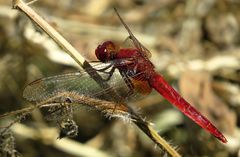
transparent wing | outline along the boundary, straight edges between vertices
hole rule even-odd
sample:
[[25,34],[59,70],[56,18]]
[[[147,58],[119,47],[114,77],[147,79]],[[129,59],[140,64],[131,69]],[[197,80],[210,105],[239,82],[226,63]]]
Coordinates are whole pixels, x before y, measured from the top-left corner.
[[[76,72],[53,76],[40,79],[37,80],[33,82],[26,86],[23,93],[23,97],[30,101],[35,102],[40,102],[48,99],[49,98],[64,92],[72,92],[87,96],[94,98],[100,98],[104,100],[110,100],[113,98],[109,97],[105,97],[104,95],[110,95],[113,89],[115,91],[122,96],[126,93],[129,89],[122,78],[117,69],[111,77],[107,82],[109,86],[109,88],[103,89],[91,78],[91,71],[89,71],[90,75],[87,72],[83,71]],[[100,76],[104,79],[108,77],[110,75],[106,73],[105,74],[106,70],[105,72],[98,72]],[[106,67],[106,65],[104,64],[100,64],[96,66],[94,66],[94,69],[100,69]]]
[[125,28],[128,32],[129,33],[129,37],[132,41],[134,45],[146,58],[150,58],[151,56],[151,52],[141,44],[133,34],[130,29],[127,25],[123,20],[118,12],[116,8],[114,8],[115,11],[121,22]]

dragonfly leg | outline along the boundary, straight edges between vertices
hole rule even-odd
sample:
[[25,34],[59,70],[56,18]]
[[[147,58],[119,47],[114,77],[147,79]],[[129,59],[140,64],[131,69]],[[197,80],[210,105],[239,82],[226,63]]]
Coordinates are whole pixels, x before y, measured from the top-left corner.
[[108,81],[111,79],[111,78],[113,74],[116,69],[114,66],[109,73],[109,75],[107,79],[105,80]]
[[103,73],[109,74],[106,79],[102,79],[102,80],[107,81],[109,81],[111,78],[116,68],[114,66],[109,72],[105,72]]
[[[111,78],[114,72],[118,66],[122,66],[122,65],[126,66],[132,64],[133,64],[133,59],[131,58],[127,58],[129,59],[125,59],[123,62],[122,60],[118,62],[113,63],[101,69],[97,70],[98,71],[102,72],[106,74],[110,74],[109,75],[106,79],[102,79],[105,81],[109,81]],[[108,72],[105,71],[110,68],[112,67],[112,69]],[[128,76],[124,75],[124,78]],[[123,76],[122,73],[121,75]]]
[[101,69],[97,69],[97,71],[107,73],[109,73],[105,71],[113,66],[113,64],[111,64]]
[[[111,78],[116,68],[116,67],[113,66],[113,64],[111,64],[101,69],[99,69],[96,71],[101,72],[106,74],[109,74],[109,76],[106,79],[101,79],[105,81],[109,81]],[[108,69],[112,67],[112,69],[109,72],[106,71]],[[113,66],[113,67],[112,66]]]
[[102,63],[102,62],[98,60],[96,61],[87,61],[90,63]]

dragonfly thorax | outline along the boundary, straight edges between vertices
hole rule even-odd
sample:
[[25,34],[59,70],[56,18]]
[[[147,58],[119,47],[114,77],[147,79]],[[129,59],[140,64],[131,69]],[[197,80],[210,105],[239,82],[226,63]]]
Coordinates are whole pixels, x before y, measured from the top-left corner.
[[115,56],[119,49],[112,41],[107,41],[105,42],[104,42],[97,47],[95,51],[95,54],[98,59],[102,62],[106,62],[111,60],[114,59]]
[[126,75],[134,78],[135,77],[140,77],[146,79],[146,80],[151,77],[152,73],[155,73],[153,64],[147,59],[143,56],[139,50],[135,49],[127,48],[129,49],[120,49],[116,55],[115,58],[117,59],[124,60],[123,64],[118,65],[114,66],[116,67],[126,74]]

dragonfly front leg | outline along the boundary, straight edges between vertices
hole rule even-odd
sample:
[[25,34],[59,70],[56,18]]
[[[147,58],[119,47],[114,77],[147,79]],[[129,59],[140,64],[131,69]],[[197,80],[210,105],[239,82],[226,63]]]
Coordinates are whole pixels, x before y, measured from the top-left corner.
[[101,69],[97,69],[97,71],[105,73],[109,73],[105,71],[113,66],[113,64],[109,64],[109,65]]
[[102,72],[103,73],[108,74],[107,78],[105,79],[102,78],[103,81],[109,81],[111,78],[116,68],[117,67],[112,67],[110,71],[108,72],[105,71],[110,68],[112,65],[110,65],[102,69],[97,70],[98,72]]
[[[111,76],[112,77],[114,70],[115,72],[115,66],[114,68],[113,63],[109,63],[111,64],[105,66],[104,68],[98,69],[93,68],[88,62],[84,62],[83,66],[89,75],[91,74],[89,73],[93,74],[93,71],[97,73],[98,72],[104,73],[105,74],[109,74],[109,76],[105,79],[101,77],[97,78],[103,81],[107,81],[110,80]],[[107,71],[110,67],[111,68],[112,66],[112,69],[111,70],[107,72],[106,69]],[[99,61],[90,61],[93,62],[101,62]]]
[[[107,78],[105,79],[102,78],[102,80],[107,81],[109,81],[111,78],[116,68],[116,67],[113,66],[113,64],[111,64],[101,69],[97,69],[96,71],[101,72],[107,74],[109,74]],[[106,69],[107,71],[110,67],[111,69],[111,70],[107,72]]]

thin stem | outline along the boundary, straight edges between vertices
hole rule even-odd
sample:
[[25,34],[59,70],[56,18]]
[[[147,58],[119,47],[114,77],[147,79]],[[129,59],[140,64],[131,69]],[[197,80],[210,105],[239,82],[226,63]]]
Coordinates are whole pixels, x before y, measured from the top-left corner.
[[21,0],[13,0],[13,7],[14,9],[18,9],[22,11],[32,20],[41,28],[43,29],[43,31],[47,33],[64,51],[66,51],[81,67],[85,60],[84,59],[76,49],[62,36],[50,25],[41,17],[33,10]]

